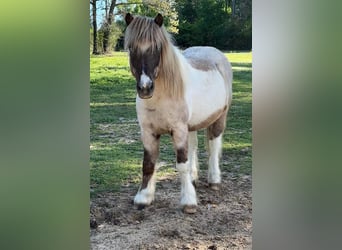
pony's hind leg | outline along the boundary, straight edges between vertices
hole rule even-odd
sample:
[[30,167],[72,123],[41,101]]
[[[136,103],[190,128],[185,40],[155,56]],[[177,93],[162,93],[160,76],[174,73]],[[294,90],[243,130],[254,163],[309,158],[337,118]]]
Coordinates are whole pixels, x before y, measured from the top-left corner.
[[185,213],[195,213],[197,206],[197,202],[195,189],[192,183],[190,166],[188,158],[188,133],[187,126],[185,126],[172,131],[173,141],[176,152],[177,162],[176,167],[180,174],[181,184],[181,198],[180,203]]
[[219,164],[219,159],[221,151],[222,143],[222,134],[217,137],[212,139],[213,140],[209,140],[209,162],[208,175],[208,179],[209,187],[214,190],[218,190],[219,189],[219,185],[221,182],[221,174]]
[[219,165],[219,160],[221,155],[222,145],[222,138],[223,132],[225,128],[226,118],[226,112],[224,112],[217,121],[216,121],[211,125],[209,126],[207,130],[209,153],[209,158],[208,179],[209,187],[214,190],[218,190],[219,189],[219,185],[221,182],[221,173]]
[[154,199],[155,189],[155,166],[159,153],[159,147],[160,135],[155,135],[151,133],[144,133],[142,137],[143,142],[144,146],[144,155],[142,173],[143,171],[142,178],[142,182],[139,190],[134,199],[134,203],[138,206],[138,209],[143,209],[146,205],[150,205]]
[[190,167],[190,171],[192,183],[196,186],[196,184],[198,180],[198,159],[197,154],[198,144],[197,131],[192,131],[194,132],[189,132],[188,141],[188,156]]

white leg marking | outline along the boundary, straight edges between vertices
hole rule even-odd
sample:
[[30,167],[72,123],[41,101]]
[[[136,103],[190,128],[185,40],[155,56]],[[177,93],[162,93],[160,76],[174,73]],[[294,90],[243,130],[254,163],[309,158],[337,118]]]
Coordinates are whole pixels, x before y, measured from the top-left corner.
[[197,150],[198,146],[197,131],[192,131],[194,132],[189,132],[188,143],[188,157],[190,166],[191,180],[193,181],[197,181],[198,179],[198,163]]
[[187,205],[197,205],[196,194],[194,187],[192,184],[190,173],[189,165],[189,161],[185,162],[187,163],[178,163],[177,162],[176,167],[180,173],[181,183],[181,199],[180,203],[182,206]]
[[154,177],[156,176],[155,171],[151,177],[146,188],[141,190],[139,190],[134,199],[134,202],[135,204],[150,205],[154,199],[155,189],[156,178]]
[[219,166],[219,161],[222,145],[222,134],[216,138],[212,139],[214,140],[209,140],[209,160],[208,179],[208,183],[220,183],[221,181],[221,174]]

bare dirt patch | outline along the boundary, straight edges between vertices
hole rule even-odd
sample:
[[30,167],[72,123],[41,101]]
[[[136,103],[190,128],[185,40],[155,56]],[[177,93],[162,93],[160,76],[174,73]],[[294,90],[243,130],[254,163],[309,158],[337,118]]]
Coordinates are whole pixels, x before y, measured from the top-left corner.
[[90,222],[91,226],[90,237],[92,249],[252,249],[252,243],[251,237],[252,231],[252,186],[251,175],[237,176],[226,172],[222,172],[222,184],[219,191],[214,191],[208,188],[205,171],[201,171],[199,182],[196,189],[198,201],[197,214],[183,214],[179,205],[180,187],[180,181],[177,175],[160,178],[157,182],[156,194],[154,203],[143,210],[138,210],[133,205],[132,201],[138,187],[132,184],[122,188],[119,193],[101,193],[91,200],[91,209]]

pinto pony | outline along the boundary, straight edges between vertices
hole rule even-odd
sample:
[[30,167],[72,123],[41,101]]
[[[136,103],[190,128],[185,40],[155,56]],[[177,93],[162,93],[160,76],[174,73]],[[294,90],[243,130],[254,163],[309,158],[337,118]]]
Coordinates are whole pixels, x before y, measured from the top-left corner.
[[134,16],[128,13],[125,17],[127,28],[125,34],[125,48],[129,50],[129,58],[131,71],[136,80],[137,95],[136,100],[136,108],[144,150],[142,181],[140,188],[134,199],[134,203],[141,209],[150,204],[154,199],[155,187],[156,163],[159,153],[160,135],[165,134],[171,134],[176,155],[176,167],[180,174],[181,184],[181,198],[180,203],[185,213],[195,213],[197,206],[195,183],[198,179],[197,138],[197,130],[206,129],[208,142],[209,156],[208,183],[212,189],[217,190],[221,181],[219,160],[222,144],[222,137],[225,127],[227,113],[232,99],[232,67],[222,52],[212,47],[193,47],[186,49],[183,53],[173,45],[171,38],[163,26],[163,18],[160,13],[154,18]]

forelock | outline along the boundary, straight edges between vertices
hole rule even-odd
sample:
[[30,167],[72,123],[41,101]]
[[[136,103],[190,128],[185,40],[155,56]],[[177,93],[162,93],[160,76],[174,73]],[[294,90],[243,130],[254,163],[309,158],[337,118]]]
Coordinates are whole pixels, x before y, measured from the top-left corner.
[[125,34],[125,49],[136,49],[145,50],[148,48],[160,50],[166,44],[170,41],[170,37],[163,26],[159,27],[154,21],[154,19],[146,17],[136,16],[133,20],[127,27]]

